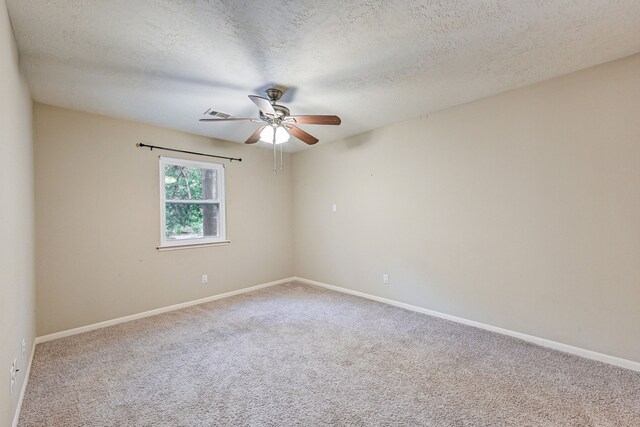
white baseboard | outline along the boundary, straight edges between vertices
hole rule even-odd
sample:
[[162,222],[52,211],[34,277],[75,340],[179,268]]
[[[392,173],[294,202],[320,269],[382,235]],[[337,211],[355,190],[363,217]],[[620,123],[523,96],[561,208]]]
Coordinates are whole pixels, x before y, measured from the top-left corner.
[[[640,362],[633,361],[601,353],[538,337],[498,327],[401,302],[341,287],[299,277],[291,277],[204,298],[114,319],[42,336],[36,337],[34,345],[40,343],[134,320],[229,297],[289,282],[295,281],[365,298],[409,310],[421,313],[513,337],[545,347],[632,370],[640,372]],[[25,381],[20,399],[24,394],[26,387],[27,377]],[[31,361],[27,372],[28,376],[31,366]]]
[[13,420],[12,427],[17,427],[24,398],[30,376],[30,372],[34,356],[36,343],[34,339],[31,351],[29,362],[27,366],[25,371],[25,375],[22,387]]
[[640,362],[633,361],[585,349],[538,337],[494,326],[432,310],[361,292],[337,286],[298,277],[294,277],[295,281],[365,298],[409,310],[456,322],[466,325],[517,338],[545,347],[613,365],[631,370],[640,372]]
[[203,298],[169,306],[151,310],[110,320],[105,321],[80,327],[42,336],[36,337],[35,342],[37,344],[102,328],[134,320],[176,310],[217,300],[226,298],[256,290],[294,281],[294,277],[292,277],[266,283]]

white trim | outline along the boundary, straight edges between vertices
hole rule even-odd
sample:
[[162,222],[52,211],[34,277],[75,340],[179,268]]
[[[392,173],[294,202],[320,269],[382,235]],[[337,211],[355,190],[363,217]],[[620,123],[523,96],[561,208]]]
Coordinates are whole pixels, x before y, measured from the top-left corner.
[[420,307],[373,295],[337,286],[298,277],[293,277],[295,281],[306,284],[313,285],[340,292],[388,304],[394,306],[463,324],[516,338],[545,347],[583,357],[589,359],[640,372],[640,362],[633,361],[601,353],[542,338],[506,329],[463,318]]
[[178,245],[168,246],[159,246],[155,248],[160,252],[176,250],[191,249],[203,247],[224,246],[230,244],[230,240],[224,240],[226,241],[221,241],[209,243],[201,243],[185,245],[181,245],[177,246]]
[[[228,242],[226,227],[226,174],[224,164],[213,162],[207,162],[178,158],[159,156],[159,177],[160,199],[160,241],[159,248],[199,245]],[[185,200],[184,203],[191,203],[200,204],[204,203],[211,204],[216,204],[219,206],[218,229],[218,236],[214,237],[205,237],[180,240],[168,240],[166,237],[166,202],[170,201],[166,199],[165,165],[174,165],[204,169],[216,170],[216,182],[217,188],[216,193],[217,199],[194,200],[196,201]]]
[[110,320],[84,326],[47,335],[36,337],[34,342],[37,344],[102,328],[130,321],[155,315],[217,300],[226,298],[245,293],[285,283],[294,281],[293,277],[283,279],[224,293],[186,302],[151,310]]
[[36,341],[35,339],[32,345],[31,353],[28,365],[26,368],[25,375],[22,387],[13,420],[12,427],[17,427],[19,419],[24,398],[28,382],[30,376],[30,372],[35,352]]

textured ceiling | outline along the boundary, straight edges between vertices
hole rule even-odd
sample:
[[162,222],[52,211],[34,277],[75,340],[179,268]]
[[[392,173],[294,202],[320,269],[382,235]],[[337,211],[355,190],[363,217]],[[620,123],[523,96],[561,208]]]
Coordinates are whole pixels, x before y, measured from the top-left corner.
[[[292,87],[283,100],[294,114],[339,114],[343,120],[342,126],[305,126],[323,142],[357,134],[371,129],[639,52],[640,48],[640,0],[469,0],[465,1],[301,0],[222,1],[182,0],[7,0],[24,68],[35,100],[45,103],[139,121],[239,142],[243,141],[257,125],[229,123],[204,124],[197,121],[209,107],[229,114],[255,116],[257,111],[246,95],[260,93],[271,83]],[[293,150],[305,147],[300,141],[290,144]]]

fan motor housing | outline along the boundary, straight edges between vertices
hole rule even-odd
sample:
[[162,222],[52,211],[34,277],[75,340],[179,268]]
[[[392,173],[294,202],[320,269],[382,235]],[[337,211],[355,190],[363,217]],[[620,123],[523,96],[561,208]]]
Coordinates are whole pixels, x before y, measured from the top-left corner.
[[[277,114],[279,118],[283,118],[289,116],[290,114],[290,110],[286,107],[281,105],[273,104],[273,107]],[[268,121],[269,117],[265,116],[261,111],[259,113],[262,120]]]

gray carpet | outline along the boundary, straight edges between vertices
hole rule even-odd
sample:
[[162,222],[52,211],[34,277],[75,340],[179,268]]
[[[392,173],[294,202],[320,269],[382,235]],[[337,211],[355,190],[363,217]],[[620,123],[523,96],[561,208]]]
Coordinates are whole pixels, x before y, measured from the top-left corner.
[[529,344],[522,341],[359,298],[305,285],[287,284],[37,345],[19,426],[185,426],[244,425],[259,426],[316,425],[537,426],[640,426],[640,374]]

